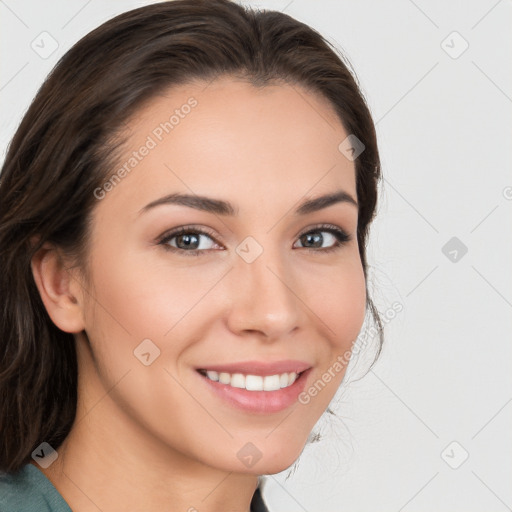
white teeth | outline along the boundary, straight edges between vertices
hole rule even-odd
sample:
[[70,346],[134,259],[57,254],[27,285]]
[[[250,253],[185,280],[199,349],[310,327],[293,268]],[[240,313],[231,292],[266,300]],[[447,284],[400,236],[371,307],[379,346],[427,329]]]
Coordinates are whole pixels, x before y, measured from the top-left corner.
[[207,375],[209,379],[213,381],[217,381],[219,380],[219,376],[218,372],[214,371],[207,371]]
[[219,375],[219,382],[223,384],[230,384],[231,379],[231,375],[229,373],[221,372]]
[[266,391],[272,391],[277,390],[281,388],[280,383],[280,376],[278,375],[274,375],[272,376],[265,376],[263,380],[263,389]]
[[246,389],[250,391],[259,391],[263,390],[263,379],[261,376],[247,375],[246,380]]
[[206,371],[206,375],[210,380],[215,381],[238,388],[244,388],[250,391],[275,391],[292,385],[298,377],[297,373],[293,372],[273,375],[264,377],[252,375],[244,375],[239,373],[231,374],[224,372],[209,371]]
[[230,385],[233,387],[241,388],[245,388],[246,384],[246,379],[244,375],[240,374],[234,374],[231,376],[231,380]]

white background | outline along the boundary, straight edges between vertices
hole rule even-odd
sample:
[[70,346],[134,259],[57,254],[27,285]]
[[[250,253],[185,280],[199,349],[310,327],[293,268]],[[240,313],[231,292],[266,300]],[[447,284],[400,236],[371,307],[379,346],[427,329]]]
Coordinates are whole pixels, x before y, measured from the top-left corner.
[[[404,308],[387,326],[385,348],[377,365],[361,380],[346,379],[335,408],[339,421],[319,421],[324,440],[307,446],[293,475],[286,479],[288,471],[267,478],[264,494],[271,512],[388,511],[484,512],[512,510],[512,351],[511,347],[512,271],[512,181],[511,168],[512,118],[511,0],[492,0],[463,2],[395,0],[385,2],[284,0],[240,3],[282,11],[312,26],[347,55],[357,75],[376,122],[384,176],[377,219],[372,230],[369,257],[372,287],[378,308],[383,313],[397,300]],[[75,41],[114,15],[151,2],[83,0],[20,1],[0,0],[0,57],[1,157],[26,108],[50,69]],[[58,49],[44,60],[30,46],[46,30],[58,43]],[[459,248],[447,258],[441,249],[454,236],[469,249],[463,257]],[[459,57],[465,41],[470,45]]]

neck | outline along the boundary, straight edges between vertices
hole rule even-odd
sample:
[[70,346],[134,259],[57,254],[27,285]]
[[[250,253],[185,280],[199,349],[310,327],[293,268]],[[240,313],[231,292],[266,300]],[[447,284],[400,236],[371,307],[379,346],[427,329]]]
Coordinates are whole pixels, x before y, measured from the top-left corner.
[[71,431],[57,451],[58,458],[49,468],[44,469],[35,464],[53,484],[73,511],[107,510],[113,512],[132,510],[157,511],[218,512],[227,510],[249,512],[251,499],[258,484],[258,477],[252,474],[238,473],[209,466],[163,443],[136,422],[112,400],[110,392],[102,387],[91,371],[83,371],[79,376],[77,415]]

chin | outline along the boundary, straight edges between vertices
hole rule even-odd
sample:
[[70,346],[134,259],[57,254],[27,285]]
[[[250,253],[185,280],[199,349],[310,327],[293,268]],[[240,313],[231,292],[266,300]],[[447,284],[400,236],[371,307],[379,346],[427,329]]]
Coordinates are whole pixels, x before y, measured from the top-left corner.
[[294,459],[286,461],[282,461],[268,462],[265,464],[262,463],[258,469],[258,473],[254,474],[265,475],[272,475],[277,474],[290,468],[297,459],[298,457]]
[[258,461],[253,467],[248,468],[245,472],[257,475],[270,475],[279,473],[287,469],[294,464],[304,449],[305,442],[302,444],[295,444],[291,445],[289,441],[283,440],[281,445],[273,447],[269,446],[262,450],[261,458]]

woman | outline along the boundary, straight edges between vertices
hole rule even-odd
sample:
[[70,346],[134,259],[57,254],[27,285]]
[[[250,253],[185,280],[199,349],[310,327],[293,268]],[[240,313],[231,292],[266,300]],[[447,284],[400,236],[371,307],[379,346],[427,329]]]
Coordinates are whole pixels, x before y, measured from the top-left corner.
[[0,509],[13,511],[160,510],[267,510],[260,493],[260,476],[283,471],[299,457],[313,428],[341,384],[353,345],[369,312],[382,325],[367,291],[366,245],[369,227],[375,212],[380,166],[374,126],[363,96],[345,64],[322,37],[311,28],[279,12],[253,12],[227,0],[179,0],[146,6],[115,17],[80,40],[59,62],[38,93],[12,141],[2,170],[0,190],[1,312],[0,421]]

